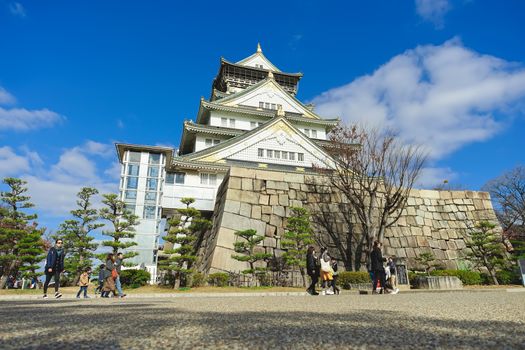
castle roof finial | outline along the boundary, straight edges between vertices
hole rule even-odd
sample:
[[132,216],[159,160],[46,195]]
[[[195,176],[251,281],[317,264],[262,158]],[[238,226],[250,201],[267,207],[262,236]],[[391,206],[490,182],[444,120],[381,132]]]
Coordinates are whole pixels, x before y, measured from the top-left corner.
[[271,70],[268,72],[268,74],[267,78],[270,79],[274,79],[274,76]]
[[276,112],[276,116],[279,117],[284,117],[285,115],[285,113],[282,107],[282,105],[278,105],[277,111]]
[[262,49],[260,43],[258,43],[257,46],[257,53],[262,53]]

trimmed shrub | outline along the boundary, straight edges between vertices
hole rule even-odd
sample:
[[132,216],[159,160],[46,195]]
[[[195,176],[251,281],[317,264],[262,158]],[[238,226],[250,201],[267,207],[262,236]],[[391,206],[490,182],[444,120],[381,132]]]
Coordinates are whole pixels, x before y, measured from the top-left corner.
[[482,278],[480,273],[475,271],[455,270],[435,270],[431,272],[431,276],[453,276],[457,277],[461,280],[464,285],[478,285],[482,283]]
[[120,276],[121,285],[133,288],[137,288],[145,285],[149,282],[151,277],[150,273],[144,270],[130,269],[126,270],[122,270]]
[[195,272],[190,276],[191,282],[191,287],[201,287],[205,284],[206,280],[206,277],[203,273],[199,272]]
[[213,273],[208,275],[207,280],[208,284],[212,286],[223,287],[227,286],[228,284],[229,277],[228,273],[222,273],[218,272],[220,273]]
[[505,270],[497,271],[496,274],[497,279],[500,284],[521,284],[519,269],[513,268],[510,270]]
[[358,284],[369,283],[371,282],[369,273],[364,271],[356,271],[358,272],[350,271],[345,271],[338,274],[338,284],[344,289],[350,289],[352,284]]

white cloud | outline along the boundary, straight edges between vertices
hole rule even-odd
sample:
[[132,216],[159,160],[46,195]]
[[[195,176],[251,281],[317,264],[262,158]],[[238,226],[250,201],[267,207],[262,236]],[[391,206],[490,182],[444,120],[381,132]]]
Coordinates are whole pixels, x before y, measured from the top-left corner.
[[110,178],[116,180],[120,180],[121,166],[121,165],[119,162],[115,161],[116,162],[112,162],[111,166],[104,171],[104,174]]
[[394,57],[370,75],[360,77],[348,84],[325,92],[313,99],[319,113],[328,116],[338,115],[346,122],[356,122],[395,129],[406,142],[424,145],[433,160],[441,158],[470,143],[487,140],[504,128],[505,124],[511,120],[515,113],[521,113],[525,102],[525,69],[521,66],[493,56],[483,55],[464,47],[459,40],[454,39],[438,46],[429,45],[420,46]]
[[26,131],[45,127],[49,127],[63,120],[64,118],[58,114],[47,109],[34,110],[30,110],[23,108],[17,108],[5,109],[0,106],[0,130],[5,130]]
[[16,102],[16,101],[15,97],[2,87],[0,87],[0,105],[12,104]]
[[425,20],[433,23],[437,28],[443,28],[444,15],[450,10],[451,6],[448,0],[415,0],[416,10],[417,14]]
[[9,7],[10,11],[13,15],[21,17],[26,17],[26,13],[25,9],[21,3],[17,2],[14,2],[9,5]]
[[83,145],[85,146],[82,147],[85,152],[89,154],[98,155],[103,157],[107,157],[114,156],[116,151],[115,150],[114,146],[110,144],[105,144],[89,140]]
[[30,161],[25,157],[18,155],[13,151],[11,147],[6,146],[0,148],[0,178],[4,178],[9,176],[13,176],[18,174],[21,172],[26,172],[30,170]]

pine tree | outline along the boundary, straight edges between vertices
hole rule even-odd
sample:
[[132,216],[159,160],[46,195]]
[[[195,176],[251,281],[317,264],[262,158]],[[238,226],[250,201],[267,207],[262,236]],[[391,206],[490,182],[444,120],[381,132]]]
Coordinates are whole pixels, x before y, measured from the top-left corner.
[[181,201],[187,207],[182,209],[176,209],[179,215],[169,221],[169,230],[164,240],[173,244],[175,248],[164,251],[170,256],[165,260],[159,263],[159,268],[175,274],[174,285],[175,289],[184,284],[187,279],[188,275],[194,272],[193,264],[197,258],[196,254],[199,248],[198,244],[205,233],[211,226],[211,222],[201,216],[201,212],[190,205],[196,201],[192,198],[182,198]]
[[429,252],[423,252],[418,255],[414,260],[418,262],[424,267],[426,274],[427,272],[427,276],[430,276],[430,271],[432,268],[438,266],[433,262],[435,261],[435,257],[433,253]]
[[475,230],[471,231],[467,241],[467,246],[473,251],[466,256],[478,267],[485,267],[487,270],[495,285],[499,284],[496,276],[496,272],[499,268],[503,268],[507,266],[509,262],[505,258],[505,249],[502,243],[502,238],[497,236],[493,231],[496,226],[495,224],[485,221],[481,221],[476,225]]
[[287,226],[281,244],[282,247],[288,250],[282,255],[285,261],[288,265],[299,269],[300,271],[304,287],[306,287],[305,269],[306,265],[306,255],[308,246],[314,242],[312,235],[312,230],[310,224],[310,216],[308,212],[305,208],[297,207],[291,207],[292,213],[291,217],[288,218]]
[[[135,237],[135,226],[139,224],[138,217],[129,211],[125,209],[125,204],[123,201],[119,200],[117,194],[104,194],[102,203],[107,206],[99,210],[99,217],[106,220],[112,224],[113,228],[110,230],[103,230],[102,234],[110,237],[113,239],[103,241],[101,245],[111,248],[113,254],[114,254],[138,244],[130,240]],[[139,254],[136,252],[126,252],[124,255],[125,258],[130,258]],[[101,254],[98,258],[104,259],[105,254]]]
[[20,210],[32,208],[33,204],[29,202],[30,198],[24,194],[27,192],[26,181],[14,178],[4,178],[3,183],[9,186],[9,191],[1,192],[0,197],[3,206],[0,212],[0,265],[2,272],[0,279],[0,289],[5,287],[8,277],[12,274],[16,274],[21,267],[24,272],[31,274],[35,270],[34,266],[39,262],[43,252],[42,230],[37,229],[37,224],[33,221],[37,218],[37,214],[27,214]]
[[265,253],[258,251],[257,246],[264,240],[264,236],[257,235],[257,231],[252,229],[234,232],[236,233],[234,234],[245,241],[238,241],[234,243],[234,251],[242,255],[232,255],[232,258],[239,261],[246,262],[249,264],[250,268],[241,272],[244,274],[251,274],[254,281],[257,274],[264,273],[267,269],[264,267],[255,267],[256,262],[266,260],[270,258],[272,254]]
[[94,237],[90,235],[92,231],[105,225],[96,222],[98,219],[97,210],[92,207],[91,198],[98,193],[98,189],[83,187],[77,195],[77,201],[78,209],[70,211],[74,219],[66,220],[61,224],[57,233],[54,238],[63,240],[66,254],[64,263],[66,272],[73,276],[73,286],[77,283],[81,273],[92,264],[91,260],[94,256],[94,252],[97,248],[97,244],[93,243]]

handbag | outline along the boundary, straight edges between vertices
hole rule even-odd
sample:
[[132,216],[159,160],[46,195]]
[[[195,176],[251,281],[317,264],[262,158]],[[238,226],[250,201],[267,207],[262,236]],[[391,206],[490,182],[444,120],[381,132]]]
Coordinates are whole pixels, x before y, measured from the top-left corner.
[[118,277],[118,273],[116,269],[113,269],[111,272],[111,276],[115,281]]

